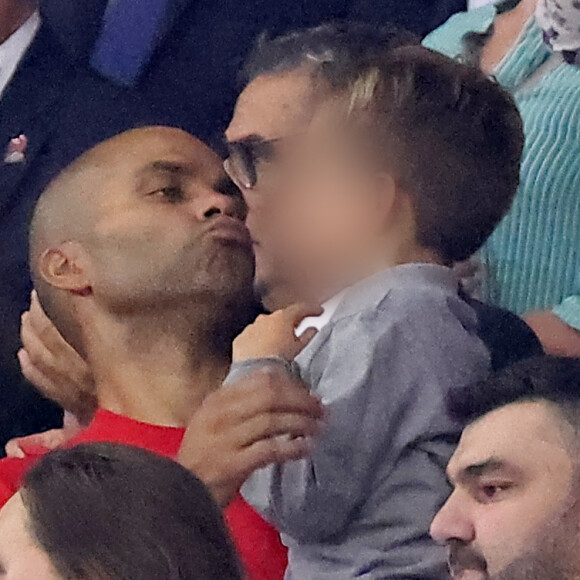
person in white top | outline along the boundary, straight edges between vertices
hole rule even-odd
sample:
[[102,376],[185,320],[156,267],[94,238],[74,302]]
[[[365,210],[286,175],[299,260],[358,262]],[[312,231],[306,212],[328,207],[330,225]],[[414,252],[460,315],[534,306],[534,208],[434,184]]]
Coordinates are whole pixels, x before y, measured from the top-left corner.
[[34,39],[39,28],[41,19],[38,10],[38,1],[30,0],[0,0],[0,99],[28,48]]

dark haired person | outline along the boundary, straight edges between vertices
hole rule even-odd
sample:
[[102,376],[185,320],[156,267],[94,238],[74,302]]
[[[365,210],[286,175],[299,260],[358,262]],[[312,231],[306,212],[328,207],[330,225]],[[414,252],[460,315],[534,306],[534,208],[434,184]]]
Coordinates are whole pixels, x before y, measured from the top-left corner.
[[100,443],[82,445],[48,454],[27,473],[19,491],[0,511],[0,575],[11,580],[187,580],[242,580],[241,569],[218,507],[202,483],[177,463],[138,448]]
[[[429,522],[448,491],[444,470],[459,428],[445,416],[444,400],[447,389],[486,377],[490,367],[490,354],[477,334],[477,313],[459,296],[458,281],[448,265],[475,252],[506,213],[517,188],[522,141],[521,121],[510,96],[480,73],[420,47],[366,50],[349,49],[337,42],[331,51],[321,34],[311,30],[263,43],[248,66],[248,83],[240,96],[226,136],[231,153],[225,168],[243,192],[249,208],[247,220],[256,251],[256,285],[268,310],[277,310],[296,300],[326,306],[326,324],[295,360],[301,375],[327,407],[327,425],[306,458],[258,471],[241,489],[244,497],[279,528],[289,549],[288,579],[445,577],[442,552],[428,540]],[[296,308],[260,320],[234,343],[234,365],[227,384],[258,375],[263,366],[278,368],[297,354],[302,344],[295,340]]]
[[459,445],[448,466],[448,472],[454,491],[432,523],[431,533],[434,538],[448,547],[450,568],[453,578],[473,578],[493,580],[578,580],[580,576],[580,467],[579,463],[580,401],[580,360],[560,357],[541,357],[521,362],[481,383],[452,392],[449,407],[456,419],[468,424]]
[[[377,27],[358,22],[328,24],[288,34],[272,39],[262,38],[248,58],[241,77],[244,83],[258,87],[259,105],[251,108],[244,106],[243,131],[246,137],[230,144],[232,172],[246,174],[245,179],[256,180],[258,167],[276,163],[286,153],[284,143],[277,143],[276,135],[299,134],[308,123],[312,112],[310,89],[304,75],[291,73],[302,70],[305,62],[323,78],[325,74],[338,76],[351,74],[366,59],[379,58],[389,50],[400,46],[417,44],[417,37],[392,26]],[[520,318],[505,310],[474,300],[468,300],[478,314],[478,333],[490,349],[493,369],[497,370],[517,360],[542,353],[542,348],[532,331]],[[273,225],[271,237],[264,243],[255,245],[259,269],[267,262],[269,282],[257,278],[258,295],[266,294],[265,300],[273,299],[279,305],[304,300],[302,276],[309,275],[291,263],[302,260],[301,255],[292,256],[287,260],[268,256],[275,251],[275,245],[284,243],[277,235],[277,226]],[[287,252],[293,254],[294,245],[290,243]],[[300,232],[301,225],[297,222],[295,229]],[[269,83],[256,83],[267,78]],[[281,295],[269,298],[270,293]]]
[[482,249],[479,258],[483,268],[484,298],[492,303],[509,309],[524,317],[536,332],[548,352],[559,355],[580,356],[580,262],[577,255],[580,244],[580,205],[578,195],[580,188],[580,134],[577,129],[580,122],[580,102],[577,97],[580,89],[580,7],[575,0],[503,0],[479,9],[457,15],[426,38],[425,44],[447,55],[478,66],[513,94],[524,122],[526,142],[522,163],[521,184],[512,209]]

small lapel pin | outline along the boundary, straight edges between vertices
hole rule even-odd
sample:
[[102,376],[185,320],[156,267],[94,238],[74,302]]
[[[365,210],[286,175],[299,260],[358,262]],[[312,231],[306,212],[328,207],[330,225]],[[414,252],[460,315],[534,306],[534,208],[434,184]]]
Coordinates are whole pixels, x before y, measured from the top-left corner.
[[27,135],[21,134],[19,136],[11,139],[6,149],[4,160],[4,164],[12,164],[23,163],[25,160],[25,153],[28,143]]

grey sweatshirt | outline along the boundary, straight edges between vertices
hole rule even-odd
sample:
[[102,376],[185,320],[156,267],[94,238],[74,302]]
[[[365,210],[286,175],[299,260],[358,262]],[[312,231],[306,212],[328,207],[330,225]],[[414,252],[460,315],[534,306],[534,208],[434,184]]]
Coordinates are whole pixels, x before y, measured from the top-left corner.
[[[450,492],[444,471],[462,429],[447,417],[444,400],[448,389],[486,378],[491,365],[488,351],[476,334],[477,319],[473,310],[458,295],[458,281],[449,268],[425,264],[408,264],[385,271],[349,289],[329,322],[294,361],[301,376],[322,399],[328,412],[327,427],[315,443],[311,457],[256,471],[242,488],[242,496],[281,531],[283,542],[289,547],[289,564],[285,580],[410,579],[448,579],[444,549],[434,544],[427,533],[432,519]],[[225,383],[231,383],[261,365],[274,363],[258,359],[234,365]]]

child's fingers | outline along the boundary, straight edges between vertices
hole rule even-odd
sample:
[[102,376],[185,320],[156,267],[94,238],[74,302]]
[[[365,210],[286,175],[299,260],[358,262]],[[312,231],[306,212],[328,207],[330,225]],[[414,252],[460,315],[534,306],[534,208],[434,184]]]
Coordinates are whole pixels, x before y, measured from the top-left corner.
[[16,438],[9,441],[8,442],[5,447],[5,453],[7,457],[12,458],[24,459],[25,455],[24,451],[20,448],[20,438]]
[[291,306],[284,310],[284,316],[289,323],[295,328],[301,323],[304,318],[312,316],[318,316],[322,314],[323,310],[320,306],[311,304],[300,303]]
[[300,344],[302,349],[315,337],[318,332],[317,328],[309,327],[298,337],[296,339]]

